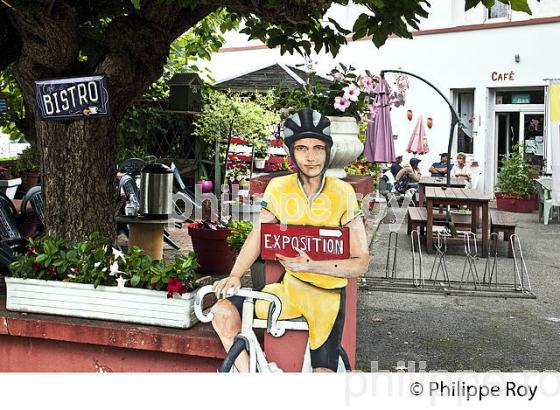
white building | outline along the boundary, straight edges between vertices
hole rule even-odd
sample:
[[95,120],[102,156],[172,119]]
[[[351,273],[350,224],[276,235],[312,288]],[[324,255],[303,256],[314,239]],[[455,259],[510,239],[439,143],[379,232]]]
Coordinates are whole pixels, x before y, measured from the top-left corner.
[[[546,137],[547,109],[547,79],[560,78],[560,53],[556,52],[560,34],[560,0],[528,0],[534,15],[512,12],[508,7],[498,2],[490,11],[480,6],[467,12],[464,11],[464,0],[433,0],[429,18],[422,21],[412,40],[391,37],[382,48],[377,50],[369,39],[349,43],[335,59],[327,55],[312,56],[315,70],[320,74],[326,74],[339,62],[352,65],[358,69],[378,72],[383,69],[402,69],[423,77],[440,89],[452,102],[466,123],[472,126],[473,141],[462,135],[454,138],[453,153],[464,150],[479,166],[477,187],[491,193],[495,185],[499,155],[509,152],[515,142],[529,142],[541,156],[533,156],[534,162],[544,162],[546,171],[551,172],[545,158],[550,151]],[[451,115],[444,100],[429,87],[418,80],[411,78],[405,106],[392,111],[393,131],[399,136],[395,141],[396,153],[403,153],[419,114],[433,119],[433,127],[426,130],[431,153],[422,156],[421,170],[427,175],[430,164],[438,160],[438,154],[447,151]],[[248,41],[246,36],[236,33],[228,35],[227,45],[212,59],[209,66],[218,80],[277,61],[292,65],[304,63],[302,56],[280,56],[279,49],[268,49],[257,41]],[[346,7],[336,6],[329,13],[347,27],[362,10],[357,6]],[[413,120],[408,121],[406,110],[413,110]],[[406,161],[412,155],[404,153]],[[393,78],[388,74],[387,79],[391,83]]]

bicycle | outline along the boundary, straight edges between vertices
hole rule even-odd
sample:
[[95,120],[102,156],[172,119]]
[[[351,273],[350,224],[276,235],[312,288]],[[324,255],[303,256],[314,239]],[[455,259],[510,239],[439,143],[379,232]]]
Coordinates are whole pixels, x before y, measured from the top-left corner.
[[[269,293],[257,291],[247,288],[242,288],[235,294],[245,298],[242,311],[242,323],[241,332],[235,337],[234,341],[218,371],[224,373],[237,371],[234,364],[241,352],[246,351],[249,356],[249,373],[259,372],[264,373],[283,372],[274,362],[268,362],[255,334],[254,329],[264,329],[274,337],[280,337],[288,330],[308,330],[307,322],[302,318],[287,320],[278,320],[281,310],[281,300],[276,296]],[[204,297],[209,294],[213,294],[212,285],[208,285],[200,288],[195,297],[194,307],[197,318],[204,323],[213,321],[213,314],[209,311],[207,315],[202,309]],[[270,302],[269,313],[266,320],[254,318],[254,302],[258,299]],[[340,345],[338,372],[352,371],[348,357],[344,349]],[[309,343],[306,348],[302,372],[311,372],[311,363]],[[226,296],[232,296],[233,292],[229,289]]]

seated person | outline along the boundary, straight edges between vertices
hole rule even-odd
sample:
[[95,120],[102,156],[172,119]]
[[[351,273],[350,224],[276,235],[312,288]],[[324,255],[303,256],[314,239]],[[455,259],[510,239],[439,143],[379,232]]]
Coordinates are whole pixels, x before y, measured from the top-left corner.
[[411,158],[408,164],[400,170],[396,177],[395,189],[399,192],[403,193],[412,188],[418,191],[418,183],[421,177],[421,173],[417,165],[422,161],[417,158]]
[[395,177],[396,179],[396,176],[401,169],[404,168],[400,165],[401,163],[403,158],[402,155],[398,155],[400,156],[397,156],[395,162],[391,164],[390,171],[394,178]]
[[432,177],[442,177],[446,176],[448,171],[452,170],[452,164],[451,166],[448,162],[448,154],[446,153],[441,153],[440,156],[440,162],[434,163],[432,165],[429,170],[429,173],[430,171]]
[[464,153],[461,152],[457,154],[457,164],[453,168],[451,172],[452,177],[460,178],[466,180],[467,184],[466,187],[470,189],[471,174],[471,170],[469,166],[465,162],[466,157]]

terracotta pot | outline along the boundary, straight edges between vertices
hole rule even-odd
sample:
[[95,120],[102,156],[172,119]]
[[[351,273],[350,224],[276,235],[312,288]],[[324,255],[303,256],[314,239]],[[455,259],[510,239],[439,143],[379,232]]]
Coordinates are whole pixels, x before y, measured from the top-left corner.
[[34,186],[39,185],[40,177],[41,174],[40,171],[29,171],[25,172],[22,179],[23,179],[23,185],[27,186],[29,188]]
[[235,259],[235,255],[233,251],[227,243],[226,239],[231,233],[229,229],[221,229],[215,230],[204,228],[199,228],[197,223],[188,225],[188,232],[192,241],[193,249],[197,256],[199,265],[198,273],[201,275],[229,275],[234,264]]
[[497,204],[497,209],[502,211],[513,212],[517,212],[526,213],[538,210],[538,196],[523,197],[519,197],[499,192],[495,193]]
[[407,110],[407,118],[410,122],[412,120],[413,116],[413,111],[411,110]]
[[427,127],[431,129],[433,125],[433,119],[431,118],[427,118]]

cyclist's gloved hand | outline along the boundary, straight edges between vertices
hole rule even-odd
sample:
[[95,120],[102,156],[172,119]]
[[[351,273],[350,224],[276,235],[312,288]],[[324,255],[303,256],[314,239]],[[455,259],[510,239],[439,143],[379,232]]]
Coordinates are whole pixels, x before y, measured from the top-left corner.
[[218,299],[225,298],[229,289],[232,289],[232,294],[236,294],[239,289],[240,289],[241,285],[240,278],[231,276],[225,278],[214,283],[213,287],[213,291],[214,291]]

